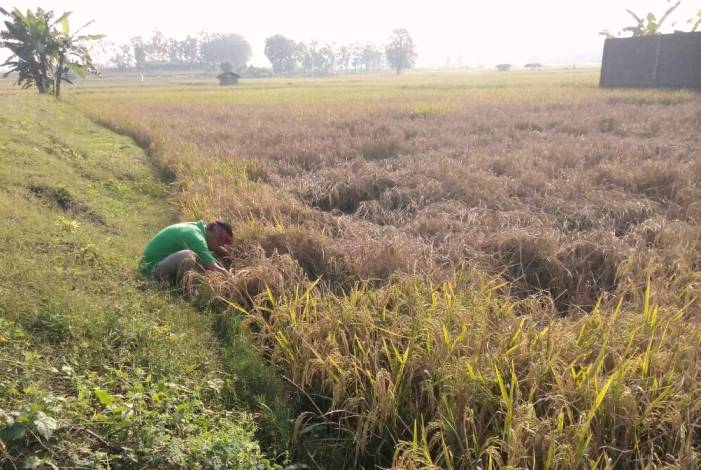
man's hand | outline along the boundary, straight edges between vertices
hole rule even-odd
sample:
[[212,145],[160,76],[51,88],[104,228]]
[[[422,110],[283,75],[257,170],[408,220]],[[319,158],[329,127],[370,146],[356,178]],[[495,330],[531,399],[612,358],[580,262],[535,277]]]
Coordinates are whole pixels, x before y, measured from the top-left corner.
[[218,259],[223,260],[229,257],[229,253],[228,252],[224,247],[220,246],[218,247],[213,249],[212,251],[213,253]]
[[205,269],[209,271],[217,272],[226,276],[226,277],[230,277],[231,273],[223,267],[217,263],[213,263],[205,267]]

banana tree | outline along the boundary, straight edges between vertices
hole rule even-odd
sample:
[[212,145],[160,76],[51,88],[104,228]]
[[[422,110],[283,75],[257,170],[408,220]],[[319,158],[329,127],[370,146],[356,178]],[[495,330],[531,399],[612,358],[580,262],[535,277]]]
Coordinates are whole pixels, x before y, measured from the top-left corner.
[[[625,27],[623,31],[632,33],[633,37],[640,36],[646,36],[658,34],[660,31],[662,26],[669,17],[681,4],[681,0],[678,0],[677,2],[671,5],[659,19],[652,12],[648,13],[646,17],[642,18],[637,15],[630,9],[625,9],[635,20],[637,24],[633,26]],[[668,4],[672,2],[668,0]]]
[[692,26],[691,31],[694,32],[698,31],[701,26],[701,11],[700,9],[697,13],[696,18],[693,18],[688,21],[688,23],[693,25]]
[[91,21],[85,24],[74,33],[70,34],[69,16],[72,12],[67,12],[62,15],[58,22],[61,26],[61,30],[54,33],[59,47],[57,53],[57,63],[54,76],[54,90],[57,97],[60,95],[61,83],[64,81],[72,85],[73,83],[70,78],[70,72],[74,73],[81,78],[85,78],[88,73],[99,74],[93,62],[86,43],[89,41],[99,40],[105,37],[105,35],[77,35],[94,21]]
[[10,17],[12,21],[4,21],[6,30],[0,31],[0,47],[7,48],[13,53],[2,66],[11,67],[4,77],[15,71],[20,75],[17,83],[24,88],[36,86],[40,93],[47,93],[51,90],[52,77],[51,58],[56,52],[57,46],[51,33],[50,23],[53,13],[37,9],[36,14],[28,10],[25,16],[16,8],[11,14],[0,8],[0,13]]
[[3,65],[10,68],[5,77],[14,72],[18,74],[17,84],[25,88],[36,87],[40,93],[49,93],[59,96],[62,82],[71,82],[69,72],[73,72],[83,78],[88,72],[97,73],[85,42],[102,38],[102,35],[78,35],[89,23],[82,27],[75,34],[70,34],[68,18],[72,12],[65,13],[55,20],[53,11],[45,11],[39,8],[34,12],[28,10],[25,15],[18,9],[14,9],[11,13],[0,7],[0,13],[10,18],[4,22],[6,30],[0,31],[0,47],[9,49],[12,54]]

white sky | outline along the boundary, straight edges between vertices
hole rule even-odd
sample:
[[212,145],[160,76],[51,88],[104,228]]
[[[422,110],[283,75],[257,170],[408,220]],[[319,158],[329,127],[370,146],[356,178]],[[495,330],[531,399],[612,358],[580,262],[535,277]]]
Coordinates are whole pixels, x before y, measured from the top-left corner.
[[[614,33],[633,22],[624,9],[629,8],[640,14],[650,11],[660,14],[666,7],[665,0],[528,0],[500,0],[486,1],[464,0],[345,0],[268,0],[224,1],[202,0],[187,3],[159,0],[122,0],[118,1],[92,0],[0,0],[1,7],[26,9],[39,6],[58,12],[73,11],[72,26],[78,26],[89,20],[96,20],[88,32],[107,34],[111,41],[124,42],[133,35],[148,35],[156,27],[166,35],[179,38],[202,31],[240,33],[252,44],[254,65],[269,65],[263,53],[265,37],[279,33],[296,40],[312,40],[346,42],[371,40],[383,43],[394,28],[403,27],[410,31],[418,45],[418,66],[444,66],[447,56],[454,60],[460,53],[464,65],[491,66],[496,63],[508,62],[519,65],[527,61],[570,63],[583,56],[598,56],[604,40],[597,32],[608,27]],[[701,0],[684,0],[672,19],[678,19],[678,28],[688,30],[685,21],[701,8]]]

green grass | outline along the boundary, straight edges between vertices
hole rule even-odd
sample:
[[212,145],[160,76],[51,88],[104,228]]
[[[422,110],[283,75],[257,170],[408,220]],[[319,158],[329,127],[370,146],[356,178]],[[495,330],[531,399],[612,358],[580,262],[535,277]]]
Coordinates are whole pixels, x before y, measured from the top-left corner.
[[3,257],[0,272],[0,467],[141,468],[247,468],[269,466],[256,441],[253,415],[239,409],[244,399],[233,392],[242,386],[232,362],[225,368],[223,359],[238,351],[245,359],[250,350],[232,333],[224,342],[213,333],[214,316],[201,313],[186,301],[136,277],[135,267],[147,238],[176,217],[168,202],[168,189],[142,151],[130,140],[98,127],[69,106],[32,93],[0,93],[0,243]]

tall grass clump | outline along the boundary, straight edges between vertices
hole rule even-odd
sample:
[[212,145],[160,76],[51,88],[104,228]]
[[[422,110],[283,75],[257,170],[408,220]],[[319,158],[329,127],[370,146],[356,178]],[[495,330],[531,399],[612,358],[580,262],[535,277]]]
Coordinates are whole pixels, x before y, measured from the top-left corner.
[[315,462],[331,457],[348,467],[439,468],[582,468],[597,467],[634,468],[663,465],[691,468],[698,466],[701,411],[700,327],[687,321],[686,309],[668,309],[654,304],[648,290],[642,310],[629,310],[621,303],[612,309],[596,306],[590,314],[575,320],[556,320],[545,315],[535,299],[515,303],[499,293],[503,285],[477,272],[466,272],[438,285],[417,277],[400,278],[377,290],[361,287],[344,296],[326,295],[313,287],[270,301],[248,313],[244,323],[269,360],[300,393],[294,437]]

